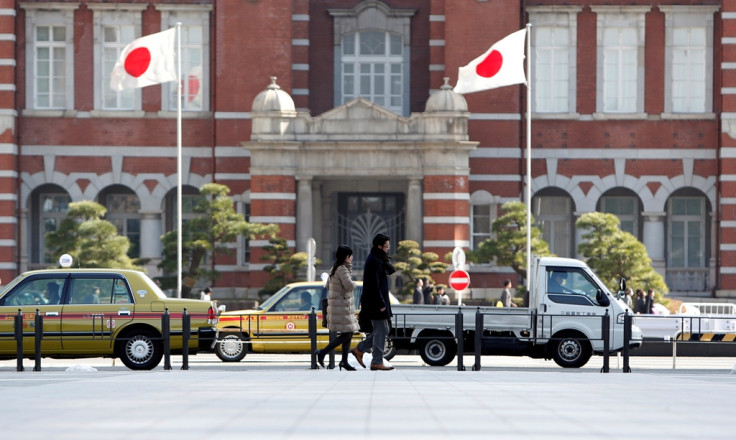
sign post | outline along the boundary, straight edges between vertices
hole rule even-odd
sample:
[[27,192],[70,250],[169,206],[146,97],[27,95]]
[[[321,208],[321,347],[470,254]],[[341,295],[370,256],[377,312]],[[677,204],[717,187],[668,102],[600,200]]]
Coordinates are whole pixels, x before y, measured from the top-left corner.
[[469,285],[470,280],[469,275],[465,270],[466,255],[461,247],[454,247],[452,254],[452,262],[455,270],[451,274],[449,278],[449,285],[455,290],[458,303],[458,305],[462,305],[462,295],[464,291]]
[[314,238],[310,237],[307,241],[307,253],[308,257],[307,260],[307,281],[315,281],[316,273],[315,263],[316,259],[315,257],[316,249],[316,242]]
[[469,286],[470,282],[470,277],[468,273],[464,270],[455,270],[450,274],[449,281],[450,286],[457,292],[458,305],[462,305],[462,292]]

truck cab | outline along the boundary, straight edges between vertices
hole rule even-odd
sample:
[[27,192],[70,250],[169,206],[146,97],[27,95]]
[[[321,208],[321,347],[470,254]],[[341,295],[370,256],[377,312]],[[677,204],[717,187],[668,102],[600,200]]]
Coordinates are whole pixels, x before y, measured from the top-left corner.
[[[601,324],[601,317],[608,314],[610,318],[609,335],[609,343],[612,350],[623,348],[623,330],[624,314],[632,312],[618,297],[609,291],[605,285],[583,261],[566,258],[544,257],[535,259],[532,267],[533,283],[530,295],[530,307],[537,309],[537,318],[535,339],[537,343],[550,342],[547,352],[562,367],[578,367],[584,365],[593,353],[601,353],[603,349],[603,338]],[[637,328],[632,330],[633,347],[641,344],[641,335]]]

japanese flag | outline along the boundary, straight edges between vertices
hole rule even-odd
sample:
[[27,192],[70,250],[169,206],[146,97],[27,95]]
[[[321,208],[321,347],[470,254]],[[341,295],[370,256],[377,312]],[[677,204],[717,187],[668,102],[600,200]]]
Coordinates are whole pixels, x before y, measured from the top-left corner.
[[458,81],[454,89],[456,93],[465,94],[516,84],[526,84],[526,78],[524,69],[526,28],[509,35],[494,44],[482,55],[463,67],[459,67]]
[[128,88],[138,88],[170,81],[177,81],[178,77],[175,68],[175,54],[174,45],[176,28],[171,29],[136,39],[124,48],[111,73],[110,87],[118,92]]

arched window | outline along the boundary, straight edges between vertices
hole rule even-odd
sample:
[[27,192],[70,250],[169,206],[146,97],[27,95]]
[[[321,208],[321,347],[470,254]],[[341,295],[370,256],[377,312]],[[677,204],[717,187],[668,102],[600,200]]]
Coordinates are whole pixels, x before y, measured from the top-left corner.
[[[194,209],[203,197],[197,188],[190,186],[182,186],[182,221],[185,222],[200,215],[194,212]],[[176,187],[168,192],[165,198],[165,231],[168,232],[176,229],[177,223],[177,194]]]
[[667,202],[667,255],[666,281],[671,291],[679,292],[688,291],[708,291],[710,287],[709,275],[710,237],[710,231],[712,219],[712,211],[708,200],[700,191],[690,188],[679,190],[672,194]]
[[341,70],[340,74],[342,85],[342,104],[358,97],[362,97],[400,114],[403,110],[403,63],[404,59],[402,39],[401,35],[378,31],[366,31],[345,35],[342,40],[341,51]]
[[616,215],[620,221],[620,229],[633,235],[639,240],[641,236],[640,229],[642,223],[640,220],[640,215],[643,209],[641,201],[634,192],[625,188],[615,188],[608,191],[600,198],[597,209],[600,212],[608,213]]
[[45,248],[45,235],[50,232],[56,231],[62,219],[66,216],[71,199],[67,192],[59,186],[48,184],[40,187],[33,191],[30,198],[31,224],[29,238],[31,242],[30,251],[30,262],[45,264],[53,262],[58,259],[58,255],[48,255]]
[[483,241],[492,238],[492,226],[497,216],[498,207],[496,199],[491,194],[486,191],[481,190],[473,193],[470,198],[471,220],[470,228],[471,238],[471,249],[477,249]]
[[335,52],[334,65],[335,84],[334,89],[334,105],[338,106],[358,97],[363,97],[394,112],[405,116],[409,116],[410,40],[411,18],[417,11],[406,9],[392,9],[380,1],[368,0],[360,2],[352,9],[330,9],[329,13],[333,16],[333,28]]
[[680,191],[672,195],[667,203],[668,225],[668,267],[679,268],[686,268],[707,267],[706,237],[708,233],[707,220],[707,201],[705,197],[692,191]]
[[114,185],[102,190],[98,196],[98,202],[107,208],[106,219],[115,225],[119,234],[128,237],[130,244],[130,248],[127,255],[132,258],[136,258],[140,256],[140,228],[141,222],[140,205],[140,201],[135,193],[127,187],[120,185]]
[[564,191],[558,188],[547,188],[537,193],[532,200],[532,213],[538,226],[542,231],[543,238],[549,245],[551,252],[560,257],[572,257],[574,253],[573,221],[572,216],[574,206],[571,197]]

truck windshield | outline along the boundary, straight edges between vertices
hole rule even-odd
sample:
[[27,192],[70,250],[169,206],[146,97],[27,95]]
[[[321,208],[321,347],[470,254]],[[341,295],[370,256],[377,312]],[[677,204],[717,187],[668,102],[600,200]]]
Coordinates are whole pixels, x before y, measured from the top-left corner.
[[547,273],[547,292],[557,294],[582,295],[587,296],[593,304],[598,304],[597,295],[598,291],[603,285],[595,276],[579,268],[559,267],[549,267]]

